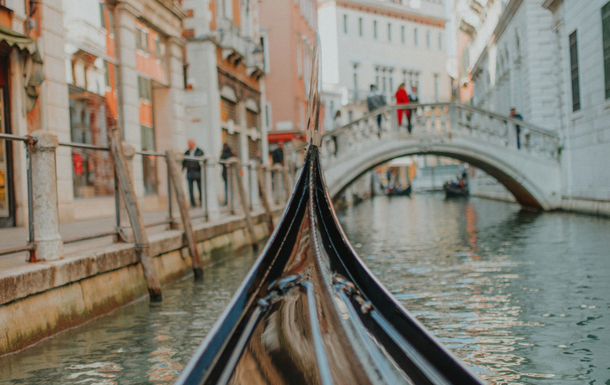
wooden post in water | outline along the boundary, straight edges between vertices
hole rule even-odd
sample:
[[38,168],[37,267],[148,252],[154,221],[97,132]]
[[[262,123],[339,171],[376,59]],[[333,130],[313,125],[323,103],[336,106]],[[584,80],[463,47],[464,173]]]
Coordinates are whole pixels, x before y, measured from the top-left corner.
[[257,175],[259,187],[261,198],[266,215],[269,231],[270,235],[274,230],[273,218],[269,202],[267,198],[266,185],[264,175],[263,165],[259,163],[257,166]]
[[125,202],[125,207],[128,214],[133,231],[135,242],[135,247],[142,266],[148,289],[151,302],[158,302],[162,301],[162,293],[160,285],[153,262],[149,257],[149,243],[131,177],[128,167],[126,159],[123,153],[123,149],[119,131],[116,126],[110,126],[108,132],[108,136],[110,144],[110,149],[120,190]]
[[173,185],[182,219],[185,236],[191,258],[195,280],[203,280],[203,269],[198,251],[186,198],[181,181],[181,175],[180,170],[176,162],[176,158],[181,157],[181,153],[175,150],[168,150],[166,153],[166,159],[170,177],[169,183]]
[[248,233],[250,238],[250,242],[254,248],[257,248],[257,241],[255,236],[253,224],[249,207],[249,203],[242,179],[241,168],[241,162],[236,158],[232,158],[228,161],[232,162],[230,166],[236,171],[233,174],[234,180],[236,183],[235,185],[237,188],[240,200],[245,216]]

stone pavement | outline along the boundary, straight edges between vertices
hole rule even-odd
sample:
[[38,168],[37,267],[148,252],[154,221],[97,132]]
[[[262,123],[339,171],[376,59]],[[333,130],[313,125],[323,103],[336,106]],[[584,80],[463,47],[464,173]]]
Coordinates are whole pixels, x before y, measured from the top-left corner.
[[[115,230],[115,216],[111,217],[80,221],[59,223],[60,233],[63,240],[98,234]],[[0,229],[0,249],[12,248],[27,245],[28,229],[24,227],[18,227],[16,228]],[[68,244],[64,244],[64,254],[67,255],[73,254],[112,244],[113,240],[111,236],[83,241]],[[25,252],[3,256],[0,256],[0,269],[25,263],[27,261],[29,254]],[[145,224],[156,223],[167,219],[167,210],[162,211],[148,212],[142,214],[143,218]],[[163,224],[155,227],[148,227],[147,230],[149,235],[157,233],[167,228],[167,225]],[[189,211],[193,217],[203,214],[203,210],[199,208],[194,208]],[[174,219],[177,223],[181,223],[181,219],[178,210],[173,213]],[[204,222],[204,218],[192,219],[193,224]],[[230,216],[228,212],[221,212],[221,218],[226,218]],[[123,226],[129,226],[126,216],[123,218]]]

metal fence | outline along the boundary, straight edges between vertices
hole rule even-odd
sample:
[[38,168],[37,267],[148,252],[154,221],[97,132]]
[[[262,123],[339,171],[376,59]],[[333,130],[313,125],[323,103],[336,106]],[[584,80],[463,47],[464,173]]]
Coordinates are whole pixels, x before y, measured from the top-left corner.
[[[240,163],[236,158],[217,161],[209,157],[195,157],[184,155],[183,160],[198,161],[202,169],[200,199],[203,212],[195,215],[191,215],[191,219],[203,219],[209,222],[210,216],[208,189],[206,185],[209,181],[208,174],[214,162],[227,169],[227,176],[225,181],[226,213],[232,215],[238,214],[236,199],[236,187],[233,178],[247,172],[249,207],[241,207],[242,211],[252,211],[255,191],[256,189],[251,186],[256,186],[258,168],[262,167],[265,181],[261,189],[271,185],[273,201],[276,205],[286,202],[291,187],[287,182],[285,168],[281,165],[263,165],[256,161],[252,161],[239,167]],[[20,136],[8,134],[0,134],[0,140],[19,141],[24,143],[26,152],[27,176],[28,237],[26,244],[22,246],[5,249],[0,249],[0,256],[25,252],[29,252],[29,262],[36,263],[36,249],[34,227],[34,200],[31,161],[32,146],[36,143],[36,138],[29,136]],[[129,242],[125,227],[121,224],[121,199],[116,171],[113,165],[114,185],[115,228],[111,231],[107,231],[62,240],[64,244],[69,244],[83,241],[112,236],[115,242]],[[167,219],[145,224],[147,228],[166,225],[171,229],[176,227],[175,219],[173,215],[173,195],[169,167],[166,154],[152,151],[136,151],[135,155],[152,157],[164,159],[167,172]],[[110,152],[108,147],[99,146],[81,143],[59,142],[59,146],[83,150]],[[279,182],[273,182],[277,178]]]

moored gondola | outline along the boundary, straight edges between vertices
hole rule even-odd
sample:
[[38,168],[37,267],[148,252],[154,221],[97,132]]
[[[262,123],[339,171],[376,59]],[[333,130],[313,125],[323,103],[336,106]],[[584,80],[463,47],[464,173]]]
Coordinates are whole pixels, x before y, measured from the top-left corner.
[[401,188],[399,187],[388,189],[387,194],[387,196],[409,196],[411,195],[412,187],[410,184],[407,188]]
[[318,122],[320,79],[318,75],[319,52],[316,45],[310,101],[309,125],[312,139],[297,181],[281,220],[261,254],[221,316],[178,379],[177,384],[389,384],[483,384],[450,353],[410,314],[406,311],[369,270],[352,248],[339,223],[324,181],[319,154],[320,135],[317,129]]
[[449,183],[446,183],[443,188],[445,195],[446,198],[463,197],[465,197],[469,195],[469,190],[468,185],[460,186],[453,186]]

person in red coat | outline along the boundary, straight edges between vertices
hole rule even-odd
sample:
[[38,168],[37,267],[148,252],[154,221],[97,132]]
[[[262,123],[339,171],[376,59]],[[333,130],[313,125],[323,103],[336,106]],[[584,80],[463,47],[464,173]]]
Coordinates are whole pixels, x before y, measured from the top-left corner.
[[[405,84],[403,83],[399,85],[399,86],[397,91],[395,95],[397,105],[404,104],[408,104],[410,100],[407,93],[405,89]],[[406,109],[397,109],[398,119],[398,125],[400,126],[402,122],[403,110],[406,115],[408,123],[408,132],[411,133],[412,128],[410,118],[410,110]]]

